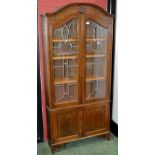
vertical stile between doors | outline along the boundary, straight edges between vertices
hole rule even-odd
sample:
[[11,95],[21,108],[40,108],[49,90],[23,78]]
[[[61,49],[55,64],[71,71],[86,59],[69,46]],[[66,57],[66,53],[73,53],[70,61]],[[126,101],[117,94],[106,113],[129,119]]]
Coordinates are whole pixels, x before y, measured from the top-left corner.
[[82,61],[81,66],[82,80],[82,85],[81,89],[82,95],[82,104],[86,103],[85,102],[86,90],[85,79],[86,79],[85,64],[85,60],[86,62],[85,57],[86,52],[85,48],[85,44],[86,32],[86,27],[85,25],[86,19],[84,14],[80,14],[81,16],[81,24],[80,22],[81,26],[81,32],[80,30],[81,36],[81,55],[82,59],[81,59]]

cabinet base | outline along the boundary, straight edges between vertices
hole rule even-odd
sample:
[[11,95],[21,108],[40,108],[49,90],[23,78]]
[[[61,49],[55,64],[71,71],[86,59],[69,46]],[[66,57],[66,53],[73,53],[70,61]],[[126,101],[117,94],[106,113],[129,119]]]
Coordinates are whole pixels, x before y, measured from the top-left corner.
[[60,148],[64,147],[66,145],[64,144],[61,144],[52,146],[50,144],[50,148],[53,155],[54,153],[54,152],[58,150]]
[[109,141],[110,139],[110,133],[109,133],[102,135],[103,138]]
[[99,136],[99,137],[103,137],[105,139],[109,141],[110,139],[110,132],[106,132],[108,133],[97,134],[99,135],[93,135],[86,137],[84,137],[77,139],[64,142],[53,144],[51,144],[48,140],[48,143],[50,147],[52,154],[54,154],[54,152],[58,150],[60,148],[65,147],[65,144],[70,142],[80,140],[89,138]]

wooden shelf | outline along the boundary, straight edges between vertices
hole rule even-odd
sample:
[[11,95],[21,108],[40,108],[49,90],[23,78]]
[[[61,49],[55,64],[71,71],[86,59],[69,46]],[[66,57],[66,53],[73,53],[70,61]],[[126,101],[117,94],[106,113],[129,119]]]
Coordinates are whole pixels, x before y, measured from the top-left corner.
[[59,39],[54,39],[50,41],[57,42],[62,42],[66,41],[73,42],[77,41],[77,39],[65,39],[67,40]]
[[[75,42],[79,40],[77,39],[65,39],[67,40],[59,39],[52,39],[54,40],[50,39],[50,41],[55,42],[60,42],[64,41]],[[86,38],[86,41],[94,41],[92,40],[97,41],[103,41],[107,39],[103,38],[94,38],[96,39],[92,38]]]
[[76,79],[57,79],[59,80],[55,80],[54,83],[55,84],[60,84],[73,83],[77,83],[79,81]]
[[96,57],[94,58],[99,57],[106,57],[106,55],[102,54],[98,54],[96,55],[92,54],[88,54],[87,53],[86,58],[91,58]]
[[[53,57],[53,60],[57,60],[66,59],[75,59],[79,57],[72,55],[74,56],[57,56]],[[96,58],[105,57],[107,56],[103,54],[98,54],[96,55],[92,54],[88,54],[87,53],[86,58],[94,58],[92,57]]]
[[103,77],[88,77],[87,76],[86,81],[88,81],[101,80],[105,80],[105,78]]
[[66,59],[76,59],[78,57],[76,56],[72,55],[74,56],[59,56],[53,57],[53,60],[57,60]]
[[86,38],[86,41],[94,41],[92,40],[97,41],[103,41],[107,39],[103,38],[94,38],[96,39],[92,38]]
[[[78,83],[78,80],[76,79],[58,79],[54,81],[54,84],[61,84],[74,83]],[[88,77],[87,76],[86,81],[102,80],[106,80],[105,79],[104,77]]]

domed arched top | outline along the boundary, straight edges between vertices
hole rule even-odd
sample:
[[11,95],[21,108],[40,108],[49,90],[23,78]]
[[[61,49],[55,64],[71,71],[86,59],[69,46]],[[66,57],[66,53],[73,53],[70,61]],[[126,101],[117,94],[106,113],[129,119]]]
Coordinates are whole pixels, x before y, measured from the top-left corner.
[[80,13],[84,13],[85,12],[85,8],[90,8],[95,9],[99,11],[105,15],[103,16],[113,17],[111,15],[102,8],[99,6],[95,4],[89,3],[72,3],[70,4],[69,4],[59,9],[52,13],[46,13],[45,16],[50,17],[51,17],[60,13],[61,12],[65,11],[69,9],[73,9],[79,7],[80,10],[79,11]]

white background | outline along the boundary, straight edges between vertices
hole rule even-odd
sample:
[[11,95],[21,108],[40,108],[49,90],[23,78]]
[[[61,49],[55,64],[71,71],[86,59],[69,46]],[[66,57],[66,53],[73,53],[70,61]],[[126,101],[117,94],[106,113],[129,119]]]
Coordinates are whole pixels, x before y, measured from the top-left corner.
[[[117,39],[118,61],[118,113],[119,135],[119,151],[118,155],[151,155],[155,154],[155,141],[154,143],[155,135],[155,60],[155,2],[152,0],[132,0],[128,1],[122,0],[118,0],[117,11]],[[33,155],[37,154],[37,1],[28,0],[26,1],[17,0],[11,1],[1,1],[0,8],[0,147],[0,155],[7,155],[13,154],[17,155]]]
[[[117,40],[117,35],[116,33],[116,37],[115,42],[116,40],[115,46],[116,44],[115,48],[115,52],[114,65],[114,77],[113,81],[114,79],[113,84],[113,96],[112,111],[112,119],[117,125],[118,123],[118,52],[117,43],[118,45]],[[116,30],[117,32],[117,29]]]

